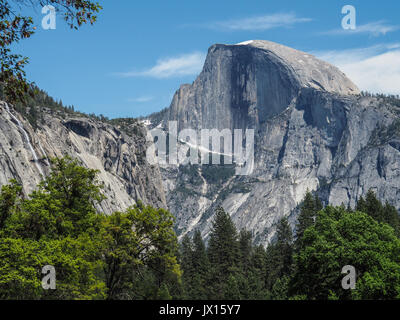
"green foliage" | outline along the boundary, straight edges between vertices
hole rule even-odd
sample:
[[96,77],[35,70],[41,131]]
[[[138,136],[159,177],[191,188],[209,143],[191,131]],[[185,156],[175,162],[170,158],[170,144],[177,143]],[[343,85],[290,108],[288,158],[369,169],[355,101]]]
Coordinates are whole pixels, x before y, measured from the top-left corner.
[[209,244],[207,252],[211,266],[210,279],[210,285],[211,297],[214,299],[222,299],[224,295],[226,284],[230,276],[235,273],[240,262],[238,235],[237,230],[229,215],[220,206],[216,211],[210,236]]
[[181,255],[180,263],[183,273],[182,277],[184,290],[184,298],[189,299],[196,300],[198,299],[203,300],[207,299],[208,295],[207,287],[210,268],[210,264],[208,258],[205,245],[201,236],[200,232],[196,230],[192,239],[186,235],[183,239],[180,246]]
[[21,197],[22,193],[22,187],[18,184],[16,180],[11,180],[9,185],[5,185],[1,188],[0,199],[0,233],[4,227],[6,222],[10,217],[13,213],[17,204],[17,200]]
[[271,289],[270,297],[269,298],[273,300],[287,300],[289,297],[288,293],[289,289],[289,284],[290,278],[288,275],[284,275],[276,280],[273,285]]
[[158,291],[157,298],[159,300],[172,300],[172,297],[169,292],[167,285],[163,283],[159,289]]
[[[116,212],[108,216],[96,212],[96,206],[105,198],[101,193],[102,186],[97,179],[97,171],[80,166],[76,160],[67,157],[52,160],[53,170],[49,175],[27,199],[21,198],[21,187],[14,181],[3,187],[0,196],[0,299],[151,299],[166,298],[170,295],[179,296],[181,271],[176,259],[177,247],[177,240],[173,230],[174,219],[170,213],[162,209],[156,209],[139,203],[123,212]],[[56,270],[56,290],[43,290],[41,286],[41,268],[46,265],[53,265]]]
[[48,177],[38,185],[38,189],[33,192],[21,205],[21,210],[17,211],[9,220],[9,224],[5,229],[6,234],[10,236],[17,237],[30,238],[38,240],[44,236],[50,239],[56,239],[61,237],[70,236],[76,237],[82,233],[93,234],[97,234],[100,227],[99,215],[96,214],[95,205],[103,200],[104,198],[100,191],[102,186],[98,181],[96,177],[97,171],[79,166],[78,162],[66,156],[65,158],[53,160],[52,171]]
[[[109,216],[104,218],[101,238],[103,239],[102,243],[104,248],[102,252],[105,261],[104,266],[104,270],[108,292],[108,299],[131,299],[136,296],[132,293],[138,290],[134,285],[142,276],[141,272],[144,266],[160,267],[164,264],[165,270],[157,270],[163,274],[169,272],[179,278],[181,273],[176,257],[177,244],[177,240],[172,228],[174,220],[171,214],[163,209],[155,209],[140,203],[130,208],[124,213],[116,212]],[[145,293],[141,298],[153,298]]]
[[301,246],[301,239],[304,233],[304,231],[314,223],[317,212],[322,209],[322,204],[318,196],[314,196],[307,190],[305,197],[301,205],[301,209],[298,218],[298,222],[296,230],[297,237],[297,241],[296,245],[297,247]]
[[[103,199],[102,186],[97,179],[97,171],[82,167],[75,159],[67,158],[52,160],[53,170],[27,198],[22,197],[22,187],[14,180],[2,188],[0,194],[0,299],[258,299],[300,300],[307,299],[400,299],[400,261],[399,218],[397,210],[388,203],[382,204],[371,190],[359,201],[355,211],[339,207],[322,208],[322,203],[308,192],[301,206],[298,227],[298,237],[295,243],[287,218],[280,219],[276,227],[276,239],[266,247],[254,246],[252,234],[244,229],[238,232],[229,215],[221,207],[216,210],[207,248],[198,230],[192,238],[185,236],[179,247],[173,230],[174,218],[169,212],[139,203],[122,212],[115,212],[108,216],[99,213],[96,208]],[[57,290],[43,290],[41,286],[41,268],[49,264],[56,268]],[[356,290],[344,290],[341,286],[341,270],[344,265],[353,265],[357,271]]]
[[288,295],[287,277],[288,277],[292,274],[293,266],[293,238],[292,231],[289,225],[287,218],[282,218],[279,222],[277,228],[277,238],[276,242],[269,245],[266,254],[266,286],[270,294],[270,299],[285,299]]
[[[318,213],[316,223],[305,231],[302,241],[304,245],[296,257],[297,269],[292,281],[291,288],[293,294],[304,295],[309,299],[326,299],[334,297],[341,299],[391,299],[400,297],[400,241],[396,236],[393,229],[387,225],[376,221],[368,215],[359,211],[353,212],[348,212],[342,207],[328,207]],[[355,267],[358,274],[356,286],[356,290],[342,290],[341,285],[341,268],[346,265],[351,265]]]
[[356,205],[356,210],[361,211],[366,213],[372,217],[379,222],[384,222],[388,224],[394,228],[397,235],[400,235],[400,217],[397,210],[387,202],[383,205],[377,198],[375,193],[371,189],[367,193],[365,200],[362,196]]
[[[185,236],[181,244],[180,260],[183,272],[183,283],[187,299],[258,299],[291,300],[322,299],[328,300],[351,299],[400,299],[400,241],[393,228],[398,225],[398,214],[396,209],[387,203],[383,205],[372,192],[368,193],[365,200],[361,198],[355,211],[347,209],[343,206],[323,208],[321,201],[315,196],[308,192],[301,206],[299,223],[302,236],[294,242],[291,228],[286,217],[278,221],[276,239],[265,248],[253,245],[251,233],[243,229],[239,234],[228,214],[221,207],[216,210],[207,250],[198,231],[193,238]],[[340,272],[345,265],[353,265],[357,272],[356,290],[343,290],[341,281],[345,275]],[[194,263],[196,251],[201,252],[201,264]],[[195,249],[198,242],[200,250]],[[360,212],[361,207],[366,213]],[[206,266],[199,269],[199,265]]]
[[266,255],[263,246],[253,246],[251,233],[243,229],[239,234],[230,217],[222,208],[217,208],[207,249],[202,239],[199,230],[195,232],[193,240],[186,235],[181,242],[181,264],[183,272],[183,280],[185,291],[185,297],[189,299],[263,299],[268,295],[265,287],[266,261]]

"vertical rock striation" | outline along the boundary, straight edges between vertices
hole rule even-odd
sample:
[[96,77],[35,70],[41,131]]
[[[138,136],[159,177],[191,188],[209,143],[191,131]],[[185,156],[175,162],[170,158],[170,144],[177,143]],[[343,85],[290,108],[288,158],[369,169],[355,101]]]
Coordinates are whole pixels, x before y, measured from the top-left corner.
[[129,135],[112,125],[77,115],[58,114],[44,107],[41,110],[42,121],[36,130],[12,108],[4,102],[0,102],[0,186],[6,184],[11,179],[16,179],[22,183],[25,194],[29,194],[49,171],[49,158],[60,157],[67,155],[80,160],[82,164],[90,168],[99,170],[99,180],[104,182],[104,193],[107,197],[99,209],[106,213],[110,213],[116,210],[123,210],[139,200],[157,207],[167,207],[164,192],[161,186],[161,178],[158,167],[151,166],[146,161],[146,129],[137,124],[137,134]]
[[163,112],[149,117],[150,127],[160,126],[166,128],[169,120],[177,120],[179,128],[208,129],[255,129],[255,163],[253,172],[246,176],[235,176],[230,167],[194,166],[163,166],[162,171],[169,209],[177,216],[177,231],[181,236],[199,227],[204,237],[208,235],[215,207],[222,205],[229,213],[238,227],[252,230],[257,242],[265,244],[273,238],[276,223],[284,216],[289,216],[293,226],[298,206],[307,190],[316,191],[326,203],[354,206],[357,200],[372,187],[381,199],[389,201],[400,209],[400,142],[399,109],[383,98],[363,97],[358,89],[339,69],[306,53],[267,41],[248,41],[235,45],[216,44],[210,47],[203,70],[193,84],[182,86],[176,93],[169,108]]

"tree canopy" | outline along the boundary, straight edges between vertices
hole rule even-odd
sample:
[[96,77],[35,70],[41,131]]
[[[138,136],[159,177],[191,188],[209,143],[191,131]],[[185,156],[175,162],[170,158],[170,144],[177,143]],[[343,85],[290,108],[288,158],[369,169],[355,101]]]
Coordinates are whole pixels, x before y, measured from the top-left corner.
[[[318,213],[315,225],[305,230],[303,238],[303,246],[296,257],[297,271],[293,278],[293,293],[305,296],[309,299],[327,299],[331,298],[348,299],[389,299],[400,298],[400,239],[396,236],[393,228],[386,224],[380,223],[364,212],[349,212],[342,207],[333,207],[329,206]],[[342,269],[345,265],[352,265],[357,271],[356,290],[345,290],[341,287]]]
[[[178,292],[181,273],[177,260],[177,239],[173,230],[174,218],[168,211],[144,205],[140,202],[124,211],[106,215],[96,210],[96,206],[104,197],[101,192],[102,186],[97,179],[97,171],[80,166],[77,160],[67,157],[53,160],[51,174],[25,199],[21,193],[21,188],[15,180],[2,188],[0,194],[0,299],[156,299],[170,289],[174,294]],[[44,290],[41,285],[42,268],[47,265],[53,266],[56,271],[57,290]]]
[[[293,236],[292,227],[284,216],[276,225],[276,236],[266,247],[253,244],[253,234],[246,230],[238,231],[229,214],[222,207],[216,210],[211,230],[205,240],[197,229],[192,236],[184,235],[180,245],[174,232],[174,217],[167,210],[154,208],[139,202],[123,211],[105,215],[100,211],[103,185],[97,180],[97,171],[81,166],[77,160],[67,157],[52,160],[52,170],[30,195],[23,195],[21,186],[14,179],[0,189],[0,299],[251,299],[400,299],[400,240],[398,236],[399,217],[396,209],[387,203],[382,204],[372,191],[358,201],[356,211],[343,206],[323,208],[318,198],[310,193],[306,194],[299,216],[297,238]],[[56,271],[56,290],[43,290],[42,285],[42,267],[52,265]],[[345,290],[340,283],[344,276],[341,272],[345,265],[352,265],[356,271],[355,290]]]

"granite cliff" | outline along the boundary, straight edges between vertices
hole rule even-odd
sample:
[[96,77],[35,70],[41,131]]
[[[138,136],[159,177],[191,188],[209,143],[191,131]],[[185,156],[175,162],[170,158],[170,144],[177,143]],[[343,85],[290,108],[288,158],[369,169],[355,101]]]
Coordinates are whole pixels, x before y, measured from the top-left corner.
[[361,95],[359,90],[339,69],[306,53],[267,41],[249,41],[235,45],[216,44],[210,47],[203,70],[193,84],[182,85],[175,95],[169,108],[148,118],[149,128],[160,127],[167,129],[169,120],[177,121],[179,131],[185,128],[202,129],[255,129],[255,160],[252,174],[237,177],[230,166],[192,165],[163,165],[161,169],[169,208],[177,216],[177,232],[181,236],[198,228],[207,238],[215,208],[221,205],[228,211],[239,229],[244,228],[252,231],[257,242],[265,244],[273,238],[275,225],[284,216],[289,216],[293,227],[300,202],[308,189],[317,193],[326,204],[353,206],[359,198],[372,188],[382,200],[387,200],[400,209],[400,156],[399,105],[384,98]]
[[[167,207],[176,217],[176,231],[180,237],[197,229],[207,238],[216,206],[223,206],[231,216],[237,227],[251,230],[257,242],[265,244],[274,237],[276,223],[286,215],[294,227],[299,204],[308,190],[316,192],[326,204],[354,206],[356,201],[370,189],[374,190],[381,200],[386,200],[400,209],[400,100],[390,97],[361,94],[356,86],[339,69],[306,53],[267,41],[248,41],[234,45],[217,44],[210,47],[202,72],[192,84],[182,85],[175,94],[170,107],[148,117],[142,122],[129,121],[129,130],[113,123],[74,113],[55,112],[44,105],[39,106],[41,121],[35,127],[14,108],[4,102],[0,102],[0,186],[13,178],[23,183],[25,194],[29,193],[49,170],[48,158],[68,154],[81,160],[84,165],[100,171],[99,178],[105,185],[104,192],[108,198],[99,209],[107,213],[123,209],[139,200],[157,207]],[[235,175],[235,165],[176,165],[172,164],[152,165],[146,161],[146,151],[150,143],[146,140],[147,130],[155,128],[168,129],[169,121],[177,121],[178,129],[231,129],[254,129],[254,165],[248,175]],[[180,149],[184,150],[186,142],[179,142]]]
[[12,178],[22,183],[25,194],[29,194],[41,180],[43,176],[49,173],[50,167],[49,158],[69,155],[80,160],[84,166],[99,170],[99,180],[104,183],[104,194],[108,197],[101,204],[100,210],[106,213],[110,213],[116,210],[122,210],[132,205],[138,200],[159,207],[167,208],[164,192],[161,186],[161,178],[158,168],[150,165],[145,161],[147,145],[146,138],[146,129],[138,123],[133,125],[135,133],[130,135],[113,125],[82,115],[51,110],[45,106],[35,106],[40,112],[40,120],[36,128],[11,106],[4,102],[0,102],[0,185],[6,184]]

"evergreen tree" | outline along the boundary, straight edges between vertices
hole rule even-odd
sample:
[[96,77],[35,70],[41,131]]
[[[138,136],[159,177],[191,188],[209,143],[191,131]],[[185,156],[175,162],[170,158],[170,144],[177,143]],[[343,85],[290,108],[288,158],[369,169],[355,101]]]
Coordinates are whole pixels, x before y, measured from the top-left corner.
[[[282,292],[283,288],[281,284],[286,282],[281,282],[282,278],[291,274],[293,267],[293,234],[288,222],[287,218],[282,218],[279,222],[277,228],[277,237],[276,242],[269,245],[266,254],[266,289],[270,292],[269,297],[272,299],[280,299],[282,296]],[[280,290],[279,296],[275,296],[278,286]]]
[[278,225],[277,232],[277,239],[276,248],[278,252],[279,256],[279,265],[277,266],[279,270],[279,277],[282,277],[284,275],[289,275],[291,271],[292,267],[293,243],[293,236],[292,231],[288,222],[287,217],[281,219]]
[[172,300],[172,297],[169,292],[168,286],[166,284],[162,284],[158,291],[157,298],[157,300]]
[[298,217],[298,222],[296,230],[297,240],[297,247],[301,245],[301,239],[306,229],[314,224],[314,222],[317,212],[322,209],[322,204],[320,200],[317,196],[315,197],[307,190],[305,197],[301,206],[300,213]]
[[385,205],[383,209],[383,221],[391,226],[395,229],[395,233],[399,236],[400,236],[400,217],[398,212],[397,209],[386,201]]
[[262,244],[257,246],[253,247],[250,263],[250,270],[248,276],[249,289],[250,293],[249,299],[253,299],[257,300],[266,299],[267,295],[267,292],[265,284],[266,280],[266,272],[267,274],[266,265],[267,258],[266,256],[266,252]]
[[316,212],[318,212],[323,209],[323,205],[322,202],[318,196],[319,195],[315,195],[314,200],[315,204],[315,208],[314,206]]
[[378,221],[383,221],[383,206],[382,204],[376,196],[376,194],[370,189],[367,193],[365,201],[365,210],[364,212],[368,214],[373,218]]
[[199,230],[196,230],[193,237],[193,264],[194,272],[193,295],[194,293],[193,299],[198,299],[203,300],[207,298],[207,282],[209,278],[210,263],[208,259],[205,245]]
[[[328,207],[318,213],[316,223],[305,231],[303,238],[304,245],[296,256],[297,269],[290,283],[290,289],[291,295],[304,295],[309,299],[326,299],[330,298],[347,299],[394,299],[400,297],[400,240],[396,237],[392,228],[386,224],[379,223],[370,216],[362,212],[349,213],[342,207],[329,207]],[[346,265],[353,265],[357,272],[356,285],[356,290],[343,290],[340,283],[344,275],[341,274],[342,267]]]
[[210,263],[211,270],[210,275],[210,293],[212,299],[223,299],[224,297],[225,290],[229,277],[237,272],[239,263],[239,247],[237,230],[229,215],[220,206],[216,211],[210,236],[209,244],[207,252]]
[[239,236],[239,247],[240,251],[241,267],[242,270],[247,273],[249,271],[253,245],[252,244],[252,233],[249,231],[245,230],[241,230]]
[[367,213],[366,210],[366,206],[365,201],[363,196],[362,196],[358,199],[355,210],[358,211]]
[[230,274],[227,280],[226,286],[224,288],[225,291],[223,296],[224,298],[222,299],[231,300],[240,300],[241,298],[238,281],[234,274]]
[[193,281],[195,273],[193,262],[193,246],[192,241],[188,235],[186,234],[183,239],[180,245],[180,254],[181,258],[180,263],[183,274],[182,273],[182,278],[184,286],[185,296],[189,299],[193,299],[193,292],[192,294],[193,286]]
[[287,300],[289,296],[289,287],[290,277],[287,275],[285,275],[281,277],[276,280],[271,290],[269,297],[272,300]]
[[400,217],[398,211],[392,206],[387,202],[383,205],[377,197],[375,193],[370,189],[367,193],[365,200],[362,196],[356,206],[357,211],[360,211],[366,213],[379,222],[384,222],[388,224],[394,228],[397,235],[400,235]]

